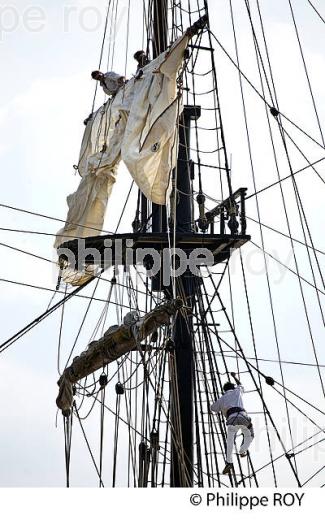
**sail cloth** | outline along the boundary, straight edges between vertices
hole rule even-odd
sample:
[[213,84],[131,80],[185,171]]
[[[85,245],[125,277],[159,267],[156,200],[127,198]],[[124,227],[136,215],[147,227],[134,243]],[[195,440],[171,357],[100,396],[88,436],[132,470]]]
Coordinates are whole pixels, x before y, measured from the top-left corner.
[[148,199],[156,204],[165,205],[170,193],[170,178],[172,170],[176,166],[178,147],[177,119],[182,109],[182,105],[177,93],[177,78],[189,40],[189,36],[185,34],[176,41],[169,51],[163,53],[143,68],[143,75],[139,80],[135,80],[135,91],[122,144],[122,158],[133,178],[140,189]]
[[164,205],[168,199],[170,187],[170,176],[172,169],[176,166],[177,154],[177,118],[182,108],[177,92],[177,78],[190,37],[186,32],[173,45],[169,50],[164,52],[142,69],[143,73],[129,80],[107,103],[91,116],[87,124],[82,143],[78,168],[81,178],[80,184],[76,192],[69,196],[67,200],[69,209],[66,224],[58,233],[55,243],[56,249],[70,237],[74,238],[99,235],[102,230],[107,203],[116,179],[118,165],[122,159],[139,188],[149,200],[157,204]]
[[81,147],[78,168],[81,180],[76,192],[68,196],[67,201],[69,209],[65,226],[58,231],[54,247],[58,248],[63,243],[72,238],[80,238],[99,235],[102,229],[107,203],[116,179],[117,169],[121,155],[121,143],[127,120],[126,114],[113,102],[117,99],[112,98],[88,119]]
[[69,412],[72,406],[73,400],[73,385],[90,374],[121,357],[123,355],[137,347],[138,343],[162,326],[170,324],[170,319],[183,305],[182,300],[176,299],[160,305],[140,319],[131,312],[124,319],[123,325],[110,327],[106,332],[103,337],[90,343],[86,351],[74,359],[70,367],[66,368],[58,382],[59,388],[59,394],[56,401],[58,407],[64,412]]

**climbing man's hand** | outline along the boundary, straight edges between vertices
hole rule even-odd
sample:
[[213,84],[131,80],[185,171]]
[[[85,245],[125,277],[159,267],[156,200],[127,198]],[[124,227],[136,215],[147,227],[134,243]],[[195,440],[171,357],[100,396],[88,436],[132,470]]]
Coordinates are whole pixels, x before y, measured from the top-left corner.
[[234,372],[232,372],[230,373],[232,377],[236,377],[236,373]]

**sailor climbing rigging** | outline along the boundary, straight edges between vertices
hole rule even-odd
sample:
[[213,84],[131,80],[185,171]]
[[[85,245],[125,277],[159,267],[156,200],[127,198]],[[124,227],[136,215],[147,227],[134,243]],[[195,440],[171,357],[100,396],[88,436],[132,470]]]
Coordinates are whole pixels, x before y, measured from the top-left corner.
[[247,414],[244,408],[242,396],[244,392],[244,388],[239,380],[232,371],[231,375],[237,384],[237,387],[229,381],[225,383],[223,387],[224,393],[219,399],[212,404],[211,411],[216,413],[221,412],[227,418],[227,438],[226,461],[226,465],[223,471],[223,474],[228,474],[233,468],[233,449],[234,447],[236,435],[240,429],[243,434],[243,441],[240,448],[239,453],[241,457],[245,457],[247,455],[247,451],[254,437],[254,432],[251,419]]

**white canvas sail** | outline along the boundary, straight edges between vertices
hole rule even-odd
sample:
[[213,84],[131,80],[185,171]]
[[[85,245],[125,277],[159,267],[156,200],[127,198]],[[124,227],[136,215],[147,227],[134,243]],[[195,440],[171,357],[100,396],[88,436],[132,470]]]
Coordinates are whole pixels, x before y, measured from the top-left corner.
[[107,203],[116,179],[118,164],[122,158],[137,185],[150,201],[164,206],[168,197],[170,184],[170,173],[176,164],[177,154],[177,118],[181,110],[181,103],[177,96],[176,80],[189,38],[185,33],[172,47],[146,66],[141,77],[132,79],[111,99],[93,115],[87,124],[81,148],[78,170],[82,178],[76,192],[69,196],[67,200],[69,208],[66,225],[58,232],[55,247],[57,248],[70,237],[74,238],[98,235],[102,230]]

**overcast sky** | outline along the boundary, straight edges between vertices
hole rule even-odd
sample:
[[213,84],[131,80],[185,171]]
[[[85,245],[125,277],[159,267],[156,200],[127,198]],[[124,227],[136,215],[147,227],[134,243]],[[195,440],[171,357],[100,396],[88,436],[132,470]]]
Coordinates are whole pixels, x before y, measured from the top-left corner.
[[[52,2],[39,0],[36,7],[26,0],[12,1],[10,10],[0,9],[0,50],[2,73],[0,119],[0,155],[2,178],[0,203],[63,219],[66,215],[66,198],[79,184],[72,165],[77,162],[84,121],[91,108],[94,88],[89,72],[97,68],[105,15],[105,1],[76,0]],[[61,422],[55,427],[56,410],[57,350],[60,313],[55,313],[21,339],[1,356],[0,371],[0,486],[64,486],[64,449]],[[320,142],[320,137],[286,0],[261,0],[281,110]],[[296,277],[271,262],[270,275],[283,359],[314,363],[314,357]],[[254,192],[247,146],[237,72],[215,42],[215,53],[228,152],[231,156],[233,187],[247,186],[250,193]],[[324,25],[305,0],[293,0],[321,122],[325,115],[324,72],[325,68]],[[0,281],[1,325],[0,339],[5,340],[47,308],[52,293]],[[277,358],[265,276],[261,274],[263,259],[251,244],[245,248],[257,340],[261,357]],[[264,105],[245,84],[246,96],[258,189],[276,180],[271,147],[267,138]],[[51,288],[56,286],[56,271],[52,264],[0,246],[2,279]],[[323,204],[324,185],[313,171],[309,170],[296,176],[316,248],[323,250]],[[234,0],[242,68],[259,88],[254,52],[243,0]],[[0,242],[55,260],[52,237],[1,231]],[[323,406],[319,382],[315,369],[285,367],[288,386]],[[228,0],[212,0],[210,4],[212,30],[231,55],[235,56]],[[55,233],[60,227],[60,223],[0,208],[1,227]],[[244,302],[239,260],[237,254],[232,263],[236,324],[248,353],[252,353],[248,319]],[[259,197],[263,222],[287,233],[279,190],[272,188]],[[72,460],[74,485],[96,485],[96,480],[81,439],[77,436]],[[132,181],[122,165],[105,221],[105,229],[113,230]],[[305,285],[305,295],[320,364],[325,362],[323,329],[314,289]],[[141,0],[131,0],[132,13],[127,68],[128,78],[134,71],[133,53],[142,47]],[[72,301],[67,308],[62,355],[69,350],[88,302]],[[266,230],[264,247],[285,264],[296,269],[287,240]],[[128,2],[121,0],[119,27],[114,68],[118,72],[125,72],[127,12],[122,9]],[[286,126],[312,162],[324,156],[324,151],[291,127]],[[294,237],[303,241],[291,185],[284,184]],[[80,352],[89,340],[102,306],[94,304],[78,346]],[[301,276],[313,281],[304,248],[297,247],[296,253],[301,267]],[[258,226],[249,220],[249,232],[256,243],[261,244]],[[290,147],[295,171],[307,163]],[[270,394],[270,403],[281,425],[284,413]],[[134,214],[129,208],[120,230],[129,230]],[[247,215],[256,219],[255,198],[247,203]],[[95,443],[99,425],[93,421],[90,432]],[[266,366],[269,374],[279,377],[278,366]],[[281,177],[290,174],[281,155]],[[315,0],[315,4],[325,16],[325,3]],[[319,163],[317,170],[325,179],[325,164]],[[116,322],[116,314],[110,310],[109,324]],[[97,99],[97,107],[104,100],[101,92]],[[324,255],[319,255],[319,263],[324,267]],[[283,484],[291,484],[284,473]],[[207,191],[214,182],[206,180]]]

